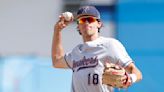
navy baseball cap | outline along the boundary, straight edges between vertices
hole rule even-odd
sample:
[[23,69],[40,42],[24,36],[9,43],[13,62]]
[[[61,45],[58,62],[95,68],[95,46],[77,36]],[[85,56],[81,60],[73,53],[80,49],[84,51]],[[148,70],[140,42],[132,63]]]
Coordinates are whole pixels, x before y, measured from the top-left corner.
[[77,14],[76,19],[77,19],[83,16],[93,16],[97,18],[98,19],[100,19],[100,14],[98,10],[93,6],[82,6],[82,8],[81,6],[77,12]]

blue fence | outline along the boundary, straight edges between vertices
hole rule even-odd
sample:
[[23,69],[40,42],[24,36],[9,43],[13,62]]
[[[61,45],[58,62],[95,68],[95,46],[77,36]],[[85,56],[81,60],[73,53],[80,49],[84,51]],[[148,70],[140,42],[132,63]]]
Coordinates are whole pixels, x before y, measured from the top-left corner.
[[52,67],[51,58],[49,57],[44,57],[26,56],[10,56],[6,57],[2,57],[0,60],[0,92],[65,92],[70,91],[71,85],[71,71],[67,70],[63,70],[55,69]]
[[117,38],[122,42],[140,70],[142,71],[143,75],[143,80],[140,82],[135,84],[128,89],[128,92],[159,92],[163,89],[163,85],[164,79],[163,80],[164,74],[164,70],[163,72],[164,66],[164,40],[163,42],[164,36],[163,38],[164,30],[163,32],[164,26],[163,27],[164,21],[164,11],[163,13],[164,3],[162,2],[158,3],[160,2],[154,0],[154,2],[150,2],[142,1],[136,3],[136,2],[123,2],[118,4],[118,23]]

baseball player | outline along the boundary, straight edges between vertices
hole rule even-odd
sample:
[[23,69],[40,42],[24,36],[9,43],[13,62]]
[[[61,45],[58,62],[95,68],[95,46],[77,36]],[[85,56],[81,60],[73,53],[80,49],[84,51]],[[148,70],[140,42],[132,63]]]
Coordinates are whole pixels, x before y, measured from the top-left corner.
[[128,73],[128,77],[124,76],[121,81],[121,82],[125,84],[124,86],[125,88],[142,79],[142,75],[140,71],[135,65],[132,60],[129,56],[124,47],[119,41],[113,38],[108,38],[100,36],[99,33],[102,26],[102,23],[99,11],[93,6],[83,6],[82,8],[81,6],[77,12],[76,20],[77,22],[77,27],[79,32],[83,39],[83,43],[76,46],[70,52],[64,53],[64,50],[62,44],[62,38],[61,40],[62,32],[61,34],[62,29],[72,22],[72,20],[66,22],[63,15],[61,15],[59,20],[55,25],[54,29],[54,33],[52,45],[52,58],[53,66],[56,68],[65,68],[72,69],[73,73],[72,84],[72,92],[113,92],[112,87],[113,85],[109,85],[111,86],[102,83],[102,77],[106,63],[110,62],[111,63],[118,64],[123,67],[125,68],[125,69]]

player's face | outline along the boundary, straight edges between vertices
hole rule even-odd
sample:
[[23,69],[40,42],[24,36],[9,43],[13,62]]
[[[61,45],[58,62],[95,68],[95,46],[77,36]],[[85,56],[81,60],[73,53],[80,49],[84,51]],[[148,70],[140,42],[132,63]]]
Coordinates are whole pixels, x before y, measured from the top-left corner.
[[86,35],[90,36],[98,33],[98,28],[102,27],[101,26],[100,22],[98,22],[96,18],[92,16],[84,16],[82,17],[81,17],[77,20],[78,24],[78,26],[79,30],[82,35]]

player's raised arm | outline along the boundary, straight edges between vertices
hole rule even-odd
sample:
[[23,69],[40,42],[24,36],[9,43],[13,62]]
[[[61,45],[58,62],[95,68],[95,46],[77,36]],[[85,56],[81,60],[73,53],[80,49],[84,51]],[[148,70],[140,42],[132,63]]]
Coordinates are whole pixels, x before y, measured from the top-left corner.
[[70,23],[73,21],[73,16],[69,14],[71,13],[66,12],[64,13],[63,13],[58,17],[60,18],[58,22],[55,24],[54,28],[54,32],[52,46],[52,62],[54,67],[57,68],[66,68],[68,67],[64,59],[64,50],[62,44],[62,39],[61,35],[62,36],[61,32],[63,29],[64,28]]

